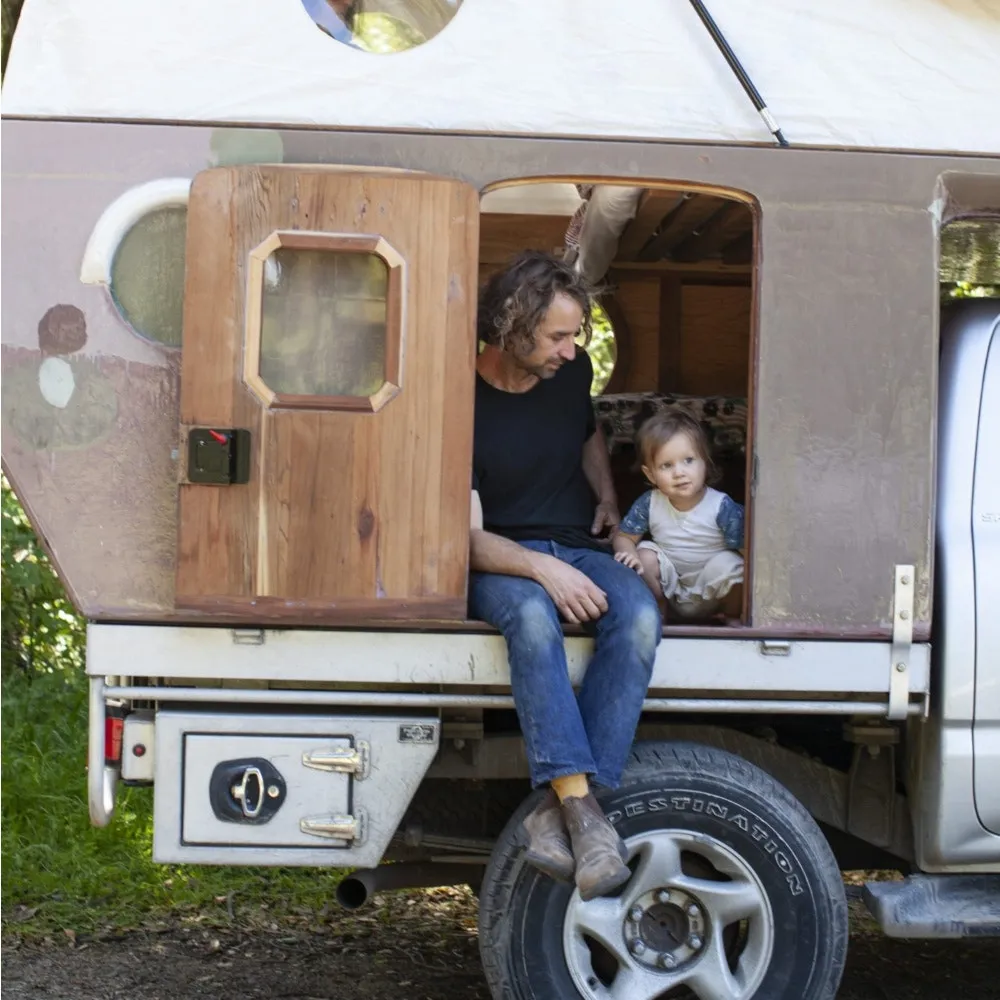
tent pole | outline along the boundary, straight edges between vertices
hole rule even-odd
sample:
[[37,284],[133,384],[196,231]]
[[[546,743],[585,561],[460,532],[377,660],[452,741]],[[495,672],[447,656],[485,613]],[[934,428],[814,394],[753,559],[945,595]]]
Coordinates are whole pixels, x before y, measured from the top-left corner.
[[689,0],[755,107],[768,129],[773,135],[781,147],[789,146],[778,125],[755,86],[705,6],[702,0]]

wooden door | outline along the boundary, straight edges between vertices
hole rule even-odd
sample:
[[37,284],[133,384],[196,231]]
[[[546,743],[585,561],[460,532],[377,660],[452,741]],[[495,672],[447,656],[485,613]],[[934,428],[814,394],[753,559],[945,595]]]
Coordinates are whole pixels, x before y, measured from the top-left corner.
[[456,180],[398,171],[282,166],[215,168],[196,176],[189,200],[180,408],[183,439],[176,605],[249,622],[315,623],[389,619],[465,618],[474,378],[478,194]]

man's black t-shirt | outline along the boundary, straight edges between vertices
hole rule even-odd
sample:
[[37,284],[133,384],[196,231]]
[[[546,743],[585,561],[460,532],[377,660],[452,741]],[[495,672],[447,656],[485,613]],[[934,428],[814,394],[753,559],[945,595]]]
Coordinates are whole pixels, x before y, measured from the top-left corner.
[[592,366],[586,351],[578,350],[574,360],[565,364],[551,379],[541,380],[525,394],[499,390],[477,375],[476,384],[473,471],[473,489],[478,490],[482,503],[485,529],[514,540],[552,540],[572,547],[608,548],[589,533],[597,502],[582,469],[582,447],[596,430],[591,397]]

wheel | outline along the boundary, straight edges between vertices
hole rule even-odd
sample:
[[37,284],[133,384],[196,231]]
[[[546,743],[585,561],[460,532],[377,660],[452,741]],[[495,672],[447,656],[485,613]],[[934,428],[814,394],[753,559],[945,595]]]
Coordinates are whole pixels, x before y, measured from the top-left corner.
[[511,817],[487,866],[480,896],[480,947],[486,977],[494,1000],[750,1000],[833,1000],[841,977],[847,947],[847,905],[839,869],[824,836],[801,804],[771,776],[733,754],[691,743],[637,743],[621,787],[600,797],[603,806],[627,845],[632,878],[616,895],[584,903],[573,887],[552,881],[523,863],[515,835],[522,819],[539,799],[536,792]]

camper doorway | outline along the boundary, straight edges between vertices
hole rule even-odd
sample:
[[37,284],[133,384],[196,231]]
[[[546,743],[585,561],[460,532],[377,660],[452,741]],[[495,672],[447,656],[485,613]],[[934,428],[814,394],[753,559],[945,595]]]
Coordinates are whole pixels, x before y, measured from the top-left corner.
[[[747,508],[747,530],[744,540],[745,577],[742,594],[749,595],[752,420],[755,344],[755,254],[756,208],[751,198],[740,192],[663,183],[639,185],[596,179],[559,181],[524,181],[488,188],[481,201],[479,271],[481,283],[519,252],[532,248],[571,260],[599,290],[593,337],[587,346],[595,371],[592,391],[598,423],[607,440],[622,515],[649,486],[641,472],[633,440],[644,419],[675,405],[694,416],[704,428],[719,476],[714,486]],[[699,620],[666,613],[670,630],[751,624],[753,615],[747,595],[721,615]]]

